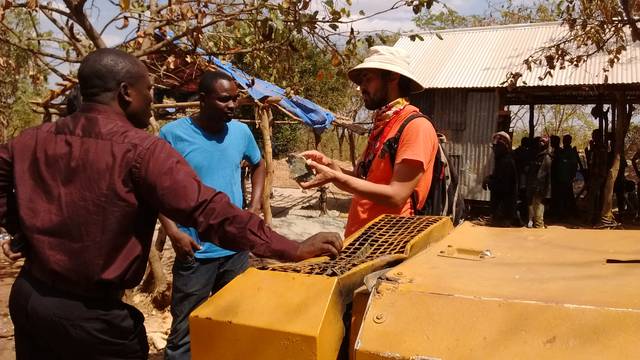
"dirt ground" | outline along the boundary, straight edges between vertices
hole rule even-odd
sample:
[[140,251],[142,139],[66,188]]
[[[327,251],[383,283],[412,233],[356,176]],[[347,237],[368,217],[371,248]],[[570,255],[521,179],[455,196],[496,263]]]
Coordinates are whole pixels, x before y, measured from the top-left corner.
[[[315,190],[302,191],[294,181],[288,178],[288,168],[284,159],[275,163],[274,187],[272,200],[273,228],[282,234],[292,239],[302,240],[320,231],[334,231],[342,233],[346,222],[346,214],[350,201],[350,196],[332,187],[328,190],[328,208],[329,212],[327,216],[320,216],[319,205],[319,193]],[[140,309],[145,315],[145,324],[150,345],[150,359],[162,359],[171,320],[169,309],[158,310],[153,306],[149,295],[142,293],[137,288],[129,297],[128,301]],[[0,360],[15,360],[13,336],[13,327],[9,316],[8,301],[11,286],[22,265],[22,261],[12,263],[0,254]],[[171,268],[173,264],[174,254],[169,241],[167,241],[162,255],[163,266],[169,282],[171,280]]]

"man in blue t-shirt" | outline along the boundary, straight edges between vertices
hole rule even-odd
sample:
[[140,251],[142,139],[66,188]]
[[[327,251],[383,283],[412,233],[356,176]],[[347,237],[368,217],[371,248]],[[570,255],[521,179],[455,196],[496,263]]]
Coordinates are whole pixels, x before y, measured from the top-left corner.
[[[232,78],[227,73],[207,71],[202,76],[199,83],[200,111],[198,115],[179,119],[162,127],[160,136],[172,145],[187,161],[205,184],[227,194],[235,206],[242,207],[243,199],[240,181],[241,161],[246,160],[253,168],[251,198],[248,209],[256,213],[260,212],[265,173],[265,167],[260,151],[248,126],[232,119],[238,100],[238,89]],[[188,324],[188,316],[196,307],[246,269],[248,262],[248,252],[237,253],[217,246],[210,242],[201,242],[196,229],[182,226],[160,215],[160,220],[170,238],[176,253],[176,258],[173,268],[173,279],[171,312],[173,319],[165,353],[166,359],[190,359],[190,342]]]

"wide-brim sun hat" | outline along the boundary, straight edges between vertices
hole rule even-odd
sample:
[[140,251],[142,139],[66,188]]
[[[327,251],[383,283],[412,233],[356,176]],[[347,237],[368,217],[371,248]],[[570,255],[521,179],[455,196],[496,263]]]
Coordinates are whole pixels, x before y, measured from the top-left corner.
[[347,75],[352,82],[359,84],[364,70],[371,69],[377,69],[390,71],[402,75],[410,80],[410,89],[411,93],[417,93],[423,91],[424,87],[415,77],[411,71],[410,64],[410,57],[406,50],[399,48],[387,46],[374,46],[369,49],[367,56],[362,63],[349,70]]

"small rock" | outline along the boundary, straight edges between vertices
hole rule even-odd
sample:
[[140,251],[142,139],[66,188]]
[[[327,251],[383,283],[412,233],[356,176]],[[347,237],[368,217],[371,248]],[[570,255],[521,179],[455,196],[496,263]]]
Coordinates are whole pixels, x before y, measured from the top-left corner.
[[153,346],[156,350],[160,351],[162,350],[166,347],[167,339],[167,335],[164,334],[159,332],[154,332],[148,334],[149,341]]

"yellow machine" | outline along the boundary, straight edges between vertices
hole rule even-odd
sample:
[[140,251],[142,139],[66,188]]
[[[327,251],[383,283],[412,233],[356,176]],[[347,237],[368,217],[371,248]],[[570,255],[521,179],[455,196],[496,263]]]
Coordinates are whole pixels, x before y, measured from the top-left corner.
[[345,335],[343,316],[346,306],[350,304],[354,290],[362,285],[365,275],[396,264],[428,247],[432,243],[445,237],[453,229],[449,219],[440,217],[421,217],[413,218],[385,215],[375,220],[366,227],[346,240],[343,250],[336,259],[321,258],[294,264],[282,264],[260,269],[250,269],[235,279],[193,312],[190,318],[191,349],[193,359],[336,359]]
[[480,227],[468,223],[459,227],[442,241],[394,268],[380,281],[367,298],[366,309],[352,352],[357,360],[366,359],[640,359],[640,231],[620,231],[553,229],[513,229]]
[[190,320],[193,359],[335,359],[347,356],[352,359],[568,359],[640,359],[640,231],[610,231],[554,229],[510,229],[481,227],[466,223],[447,235],[453,227],[448,219],[431,217],[405,218],[384,215],[347,240],[348,244],[337,259],[317,259],[295,264],[283,264],[262,269],[250,269],[193,312]]

